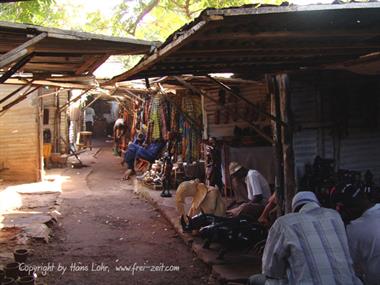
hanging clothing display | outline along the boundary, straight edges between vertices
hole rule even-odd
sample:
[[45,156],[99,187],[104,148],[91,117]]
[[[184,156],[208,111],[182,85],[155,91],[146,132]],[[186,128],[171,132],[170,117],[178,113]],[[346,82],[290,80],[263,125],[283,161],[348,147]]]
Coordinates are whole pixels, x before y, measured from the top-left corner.
[[[172,139],[175,146],[174,149],[178,152],[174,155],[181,154],[184,161],[189,162],[197,161],[200,157],[201,135],[187,120],[185,116],[179,111],[179,107],[190,117],[201,124],[202,120],[201,101],[200,97],[192,95],[190,96],[186,95],[182,96],[171,94],[160,94],[158,93],[149,98],[142,104],[135,103],[133,120],[131,134],[138,129],[145,128],[146,139],[145,143],[150,143],[156,140],[167,140]],[[170,95],[170,100],[166,98]]]
[[[183,136],[182,139],[182,153],[184,160],[189,162],[192,161],[199,160],[200,156],[201,134],[197,133],[196,129],[192,127],[192,125],[185,119],[182,113],[180,123]],[[183,96],[182,101],[182,110],[187,113],[187,115],[201,122],[202,118],[201,103],[200,97],[196,96]]]
[[160,139],[161,137],[161,130],[160,111],[160,106],[161,96],[158,94],[154,96],[152,100],[150,114],[150,120],[153,122],[152,139]]

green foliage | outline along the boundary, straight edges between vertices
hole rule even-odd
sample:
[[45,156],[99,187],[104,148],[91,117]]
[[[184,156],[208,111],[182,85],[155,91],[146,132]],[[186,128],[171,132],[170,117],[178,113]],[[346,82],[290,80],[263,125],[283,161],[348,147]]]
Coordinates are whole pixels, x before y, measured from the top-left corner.
[[0,4],[0,20],[16,22],[27,23],[39,25],[46,25],[46,23],[58,24],[60,20],[64,18],[64,11],[59,11],[56,9],[54,9],[55,0],[35,0],[31,1],[26,1],[10,3]]
[[[146,38],[152,40],[163,40],[169,35],[176,30],[199,15],[201,11],[208,7],[221,8],[231,6],[237,6],[252,3],[252,0],[166,0],[140,0],[136,1],[125,1],[118,6],[115,12],[114,23],[114,32],[117,34],[128,34],[137,36],[139,38]],[[268,0],[265,2],[276,2],[276,0]]]

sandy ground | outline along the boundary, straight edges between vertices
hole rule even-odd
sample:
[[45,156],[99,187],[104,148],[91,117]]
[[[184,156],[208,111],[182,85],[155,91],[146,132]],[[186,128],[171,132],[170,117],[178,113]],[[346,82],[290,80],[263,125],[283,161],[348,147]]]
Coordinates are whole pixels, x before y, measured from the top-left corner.
[[145,201],[137,197],[132,191],[133,187],[131,182],[120,181],[123,172],[118,158],[113,156],[110,147],[103,147],[91,167],[81,171],[91,171],[85,182],[83,174],[79,175],[76,169],[68,170],[63,174],[68,176],[68,182],[64,184],[63,199],[61,210],[62,216],[55,227],[52,241],[48,244],[34,244],[35,253],[30,259],[31,264],[38,266],[49,265],[47,276],[38,279],[48,285],[123,284],[207,284],[210,272],[206,265],[197,259],[158,211]]

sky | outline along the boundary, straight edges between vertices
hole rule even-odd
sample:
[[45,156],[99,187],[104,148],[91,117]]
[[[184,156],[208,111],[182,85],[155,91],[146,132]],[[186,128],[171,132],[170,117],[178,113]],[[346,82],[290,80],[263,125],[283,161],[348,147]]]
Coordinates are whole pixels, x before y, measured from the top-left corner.
[[65,3],[69,3],[75,5],[82,5],[84,8],[86,12],[90,12],[98,10],[102,11],[105,15],[110,16],[112,15],[112,11],[114,7],[122,1],[123,0],[60,0],[59,2]]

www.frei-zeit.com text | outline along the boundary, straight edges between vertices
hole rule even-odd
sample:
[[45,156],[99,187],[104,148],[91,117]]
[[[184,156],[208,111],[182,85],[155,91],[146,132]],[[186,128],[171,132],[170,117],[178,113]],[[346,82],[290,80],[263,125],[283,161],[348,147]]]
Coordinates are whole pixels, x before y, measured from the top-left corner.
[[117,272],[124,272],[129,273],[132,275],[139,272],[176,272],[180,271],[180,266],[170,265],[166,265],[162,263],[158,265],[140,265],[136,263],[128,265],[118,265],[110,266],[103,263],[98,263],[84,264],[80,262],[74,262],[69,265],[65,265],[60,263],[50,263],[38,265],[31,265],[23,263],[19,264],[19,270],[24,272],[40,274],[40,275],[45,276],[50,272],[59,272],[63,275],[67,272],[103,272],[107,273],[112,271]]

